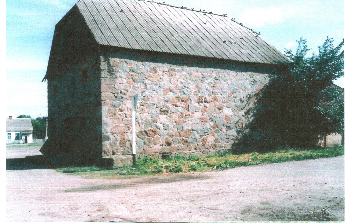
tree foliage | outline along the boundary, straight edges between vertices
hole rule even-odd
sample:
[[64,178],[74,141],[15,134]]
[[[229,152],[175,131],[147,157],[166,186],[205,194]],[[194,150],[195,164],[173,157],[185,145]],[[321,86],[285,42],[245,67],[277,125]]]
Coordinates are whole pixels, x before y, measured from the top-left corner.
[[16,118],[31,118],[31,116],[29,115],[20,115]]
[[47,117],[37,117],[36,119],[32,119],[33,131],[33,137],[36,139],[44,139],[46,135],[46,123]]
[[295,52],[286,49],[285,54],[291,61],[288,65],[288,69],[283,73],[270,77],[270,81],[263,89],[260,93],[256,106],[253,110],[253,120],[248,127],[246,133],[242,138],[243,148],[251,148],[254,150],[271,150],[286,146],[306,148],[316,146],[319,136],[336,132],[341,132],[344,127],[344,103],[341,88],[334,87],[332,81],[344,75],[344,52],[342,49],[344,42],[343,40],[338,46],[334,46],[333,39],[327,37],[323,45],[319,47],[318,54],[314,54],[310,57],[307,57],[308,49],[306,40],[301,38],[298,42],[298,46]]

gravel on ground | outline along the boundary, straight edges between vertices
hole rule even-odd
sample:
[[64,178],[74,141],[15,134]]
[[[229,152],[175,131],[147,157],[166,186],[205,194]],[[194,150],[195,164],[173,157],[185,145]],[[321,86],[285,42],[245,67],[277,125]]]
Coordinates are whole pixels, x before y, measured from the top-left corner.
[[[62,174],[52,169],[38,168],[29,165],[28,168],[7,168],[6,179],[7,196],[6,201],[6,215],[7,221],[43,221],[47,222],[64,221],[88,221],[92,222],[129,221],[148,222],[155,221],[159,222],[180,221],[344,221],[344,156],[340,157],[244,167],[215,172],[210,172],[133,177],[128,179],[86,179],[81,176]],[[18,150],[11,148],[7,148],[7,161],[23,158],[26,149],[22,147]],[[28,147],[28,154],[36,154],[34,147]]]

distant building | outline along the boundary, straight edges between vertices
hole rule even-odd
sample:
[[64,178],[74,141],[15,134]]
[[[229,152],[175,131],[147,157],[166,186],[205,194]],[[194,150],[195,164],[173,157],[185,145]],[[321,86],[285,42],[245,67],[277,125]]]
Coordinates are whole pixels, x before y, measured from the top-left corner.
[[10,117],[6,120],[6,135],[7,133],[6,143],[33,143],[33,127],[30,118],[21,118],[13,119],[12,116],[8,116]]

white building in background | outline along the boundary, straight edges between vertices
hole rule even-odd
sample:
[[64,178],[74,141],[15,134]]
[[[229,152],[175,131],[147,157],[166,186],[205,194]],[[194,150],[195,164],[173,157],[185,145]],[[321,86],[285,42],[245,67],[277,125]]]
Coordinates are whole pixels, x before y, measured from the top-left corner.
[[6,120],[6,143],[33,143],[33,128],[32,123],[30,118],[19,118],[13,119],[12,116],[8,116],[10,117]]

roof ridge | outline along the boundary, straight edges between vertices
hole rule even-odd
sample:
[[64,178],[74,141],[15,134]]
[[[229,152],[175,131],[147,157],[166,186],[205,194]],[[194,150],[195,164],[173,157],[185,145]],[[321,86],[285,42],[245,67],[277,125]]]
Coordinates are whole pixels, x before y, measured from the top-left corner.
[[[288,58],[271,45],[266,42],[258,33],[238,22],[233,18],[227,18],[227,14],[221,15],[182,6],[174,6],[164,2],[168,0],[79,0],[67,14],[56,24],[55,35],[52,45],[48,68],[43,81],[56,73],[60,74],[59,67],[61,60],[55,59],[61,57],[71,58],[59,50],[64,44],[58,41],[59,36],[65,36],[68,32],[60,32],[66,23],[61,21],[70,21],[76,16],[83,19],[71,24],[71,29],[78,28],[80,23],[84,23],[86,30],[92,33],[92,39],[84,40],[84,44],[93,41],[98,46],[114,47],[133,50],[210,58],[229,60],[248,63],[283,65],[289,62]],[[77,50],[81,53],[86,52],[82,49]],[[74,39],[73,43],[78,43],[78,39]],[[73,17],[67,16],[70,12]],[[155,1],[164,1],[163,3]]]
[[[138,1],[142,1],[146,2],[155,3],[161,5],[169,6],[175,8],[177,8],[185,10],[198,12],[202,13],[206,15],[207,14],[219,16],[228,18],[227,17],[227,14],[217,14],[212,12],[208,12],[204,10],[198,9],[200,10],[196,10],[193,8],[188,8],[184,6],[177,6],[168,4],[164,2],[159,2],[151,0],[136,0]],[[231,22],[232,21],[241,26],[249,30],[257,35],[260,35],[260,32],[257,32],[252,29],[248,27],[243,25],[243,23],[239,23],[235,18],[231,18]]]

